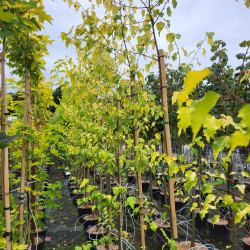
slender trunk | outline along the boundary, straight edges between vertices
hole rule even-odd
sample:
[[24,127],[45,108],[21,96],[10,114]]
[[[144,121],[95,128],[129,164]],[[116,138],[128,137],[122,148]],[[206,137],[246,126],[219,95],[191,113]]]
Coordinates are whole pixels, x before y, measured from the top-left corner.
[[[123,222],[122,224],[123,219],[122,210],[122,196],[123,195],[119,194],[119,204],[120,202],[119,209],[119,243],[119,250],[121,250],[123,249],[122,240],[122,228]],[[118,185],[121,186],[121,177],[120,164],[119,159],[120,161],[120,152],[121,144],[119,139],[119,144],[118,148],[116,152],[116,164],[118,171]],[[119,132],[120,124],[120,118],[118,118],[117,123],[117,132]],[[121,109],[120,108],[120,100],[117,100],[117,110]]]
[[[167,148],[167,155],[171,157],[172,156],[172,152],[170,134],[170,130],[168,112],[167,95],[166,76],[165,67],[164,56],[164,52],[162,49],[158,51],[159,57],[159,64],[160,78],[161,84],[162,100],[162,104],[164,112],[163,120],[164,126],[164,140],[166,144]],[[168,182],[169,186],[170,207],[171,217],[171,233],[174,240],[176,241],[178,240],[177,229],[176,218],[174,190],[174,178],[170,178],[172,177],[171,175]]]
[[[31,182],[32,180],[31,189],[31,204],[34,204],[36,200],[36,198],[34,194],[35,186],[35,180],[33,177],[36,173],[36,169],[35,165],[33,164],[31,168],[31,176],[32,174]],[[37,95],[35,95],[34,98],[34,125],[35,129],[38,129],[37,122],[38,115],[37,112],[37,101],[38,103]],[[35,234],[33,233],[31,236],[32,250],[36,249],[35,248]],[[31,220],[31,231],[33,232],[35,232],[35,222],[33,218]],[[32,143],[32,152],[34,152],[35,148],[35,143]],[[32,156],[32,161],[33,163],[35,162],[35,158],[34,160]],[[31,205],[31,209],[33,208]]]
[[23,135],[22,153],[21,170],[20,190],[19,199],[19,222],[21,222],[19,225],[20,244],[24,244],[23,237],[23,224],[22,222],[24,218],[24,201],[25,189],[24,191],[25,185],[25,173],[26,157],[27,143],[24,138],[26,133],[25,130],[27,129],[29,112],[28,103],[30,92],[29,94],[30,86],[29,88],[30,82],[30,75],[27,69],[27,60],[26,58],[25,67],[25,103],[24,116]]
[[[6,239],[6,249],[8,250],[12,250],[11,233],[10,208],[9,191],[9,166],[8,151],[8,147],[7,147],[1,150],[1,170],[2,178],[3,198],[4,212],[6,228],[6,233],[5,231]],[[1,59],[1,131],[7,135],[8,133],[8,121],[7,112],[8,114],[7,105],[6,87],[5,76],[5,56],[6,38],[3,38],[3,43]]]
[[[141,248],[144,250],[145,248],[145,238],[144,219],[144,218],[143,199],[142,194],[143,196],[142,189],[141,170],[138,170],[137,173],[137,181],[139,197],[139,204],[140,208],[139,212],[140,222],[141,240]],[[139,146],[139,139],[138,122],[136,118],[135,123],[133,128],[134,130],[134,146],[137,147]],[[135,99],[136,91],[135,77],[132,71],[131,78],[132,82],[134,82],[131,88],[132,102],[136,102],[136,97]],[[134,151],[134,156],[136,155],[136,151]]]
[[[230,174],[232,171],[232,165],[230,162],[228,166],[227,177],[227,192],[230,196],[232,194],[231,189],[233,186],[234,185],[233,182],[232,178]],[[230,213],[228,217],[228,241],[231,242],[232,240],[231,229],[232,231],[232,224],[233,222],[231,217],[232,211],[231,207],[229,205],[229,213]]]

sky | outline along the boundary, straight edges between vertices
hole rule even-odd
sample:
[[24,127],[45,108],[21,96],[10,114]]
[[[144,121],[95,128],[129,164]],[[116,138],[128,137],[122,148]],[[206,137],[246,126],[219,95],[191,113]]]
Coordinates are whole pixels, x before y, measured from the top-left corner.
[[[247,9],[243,0],[236,1],[234,0],[179,0],[177,7],[173,12],[170,20],[171,22],[171,32],[178,33],[182,35],[181,39],[177,42],[180,49],[182,46],[190,52],[191,51],[196,49],[196,44],[205,38],[205,32],[215,32],[214,40],[222,39],[226,42],[229,56],[229,64],[236,66],[238,61],[235,57],[236,53],[243,52],[238,45],[241,41],[250,39],[250,9]],[[50,55],[45,57],[46,63],[47,61],[45,76],[48,81],[49,79],[51,70],[53,69],[55,61],[66,56],[74,58],[77,56],[73,47],[66,48],[63,41],[60,38],[61,32],[68,32],[72,26],[80,24],[82,19],[80,11],[76,14],[74,7],[69,8],[67,4],[61,0],[44,0],[45,9],[49,15],[51,15],[53,19],[53,25],[45,24],[43,34],[50,36],[54,41],[52,45],[48,47]],[[203,68],[210,65],[209,59],[211,54],[207,53],[205,57],[200,53],[198,56],[202,65],[199,67]],[[167,44],[164,38],[159,40],[160,48],[166,48]],[[89,2],[86,0],[78,0],[84,7]],[[7,78],[10,72],[7,69]],[[207,50],[209,53],[209,49],[207,46]]]

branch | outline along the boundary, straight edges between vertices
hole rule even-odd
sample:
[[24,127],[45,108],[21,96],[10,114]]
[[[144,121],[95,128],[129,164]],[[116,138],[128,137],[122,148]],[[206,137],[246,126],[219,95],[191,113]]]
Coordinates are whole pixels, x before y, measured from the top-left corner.
[[225,81],[221,80],[217,75],[213,74],[209,75],[211,76],[219,82],[227,91],[230,96],[235,100],[244,105],[248,104],[243,100],[241,99],[235,94],[234,93],[231,89],[229,89]]

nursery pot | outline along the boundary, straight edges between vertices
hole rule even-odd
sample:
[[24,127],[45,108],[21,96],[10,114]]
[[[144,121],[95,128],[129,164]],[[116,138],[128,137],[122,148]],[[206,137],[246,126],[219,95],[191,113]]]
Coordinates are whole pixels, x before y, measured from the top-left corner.
[[161,230],[162,229],[166,234],[169,238],[171,238],[171,234],[170,223],[165,222],[160,219],[156,219],[158,220],[155,220],[156,225],[157,223],[157,228],[155,234],[156,238],[155,236],[156,243],[161,245],[167,242],[167,240],[163,234]]
[[76,207],[77,205],[77,200],[83,198],[83,194],[81,193],[75,193],[73,197],[73,203]]
[[[186,250],[191,248],[191,241],[182,241],[184,242],[179,242],[177,246],[177,249],[180,250],[185,250],[186,248]],[[209,250],[208,249],[207,247],[201,247],[202,245],[201,243],[195,242],[195,247],[198,247],[193,249],[205,250]]]
[[[119,248],[118,244],[117,246],[113,241],[110,245],[109,243],[109,250],[118,250]],[[99,245],[94,248],[97,250],[107,250],[106,244],[104,243],[103,245]]]
[[70,177],[71,173],[67,171],[65,171],[64,174],[64,176],[66,179]]
[[180,197],[175,197],[175,203],[176,211],[180,210],[181,209],[185,206],[186,203],[184,203],[184,198]]
[[153,187],[152,190],[152,194],[154,199],[157,200],[161,199],[161,194],[160,196],[161,190],[159,187]]
[[[164,205],[168,205],[166,204],[165,203],[165,196],[164,192],[160,192],[161,202],[162,207]],[[168,192],[167,195],[168,196],[169,196]],[[167,199],[168,199],[168,198],[167,197]]]
[[85,204],[81,205],[77,208],[77,210],[80,218],[81,217],[80,221],[84,222],[83,221],[83,216],[89,214],[93,213],[92,212],[92,205],[88,204],[87,205]]
[[135,184],[135,176],[133,175],[128,175],[128,183],[131,184]]
[[107,229],[102,226],[98,227],[99,226],[92,226],[94,227],[89,227],[86,231],[86,233],[88,237],[88,239],[92,241],[101,239],[101,238],[107,234]]
[[151,181],[142,181],[142,191],[147,193],[148,191],[149,193],[150,182]]
[[217,223],[213,225],[212,220],[213,219],[207,219],[208,227],[209,232],[212,238],[216,241],[227,241],[227,229],[228,221],[223,219],[222,219]]
[[242,239],[243,249],[246,250],[250,250],[250,237],[246,237]]
[[39,237],[46,238],[47,231],[47,227],[45,225],[44,229],[40,228],[36,228],[38,229],[33,233],[35,236],[36,239],[37,233]]
[[44,248],[45,242],[45,238],[40,236],[38,236],[38,240],[36,236],[34,240],[35,244],[34,248],[38,250],[42,250]]
[[75,185],[69,187],[70,196],[73,197],[74,193],[73,194],[74,190],[78,190],[79,188],[79,186]]
[[199,212],[200,214],[200,208],[196,208],[195,211],[195,227],[198,229],[206,229],[207,227],[207,226],[208,212],[203,219],[203,221],[201,218]]
[[89,226],[93,226],[98,224],[98,219],[99,219],[98,215],[88,214],[90,215],[86,215],[82,218],[84,225],[84,226],[86,230]]
[[69,180],[68,183],[68,187],[75,185],[77,184],[73,181],[75,180]]

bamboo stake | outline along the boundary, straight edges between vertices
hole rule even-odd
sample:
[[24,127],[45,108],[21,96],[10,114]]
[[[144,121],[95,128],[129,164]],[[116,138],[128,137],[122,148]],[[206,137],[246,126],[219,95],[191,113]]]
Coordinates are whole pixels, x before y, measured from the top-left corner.
[[[119,203],[120,201],[119,210],[119,243],[119,250],[121,250],[123,249],[122,240],[122,223],[123,219],[122,208],[122,197],[120,193],[119,195]],[[121,180],[120,163],[119,161],[120,157],[120,144],[119,147],[116,152],[116,163],[118,171],[118,183],[120,187],[121,185]],[[120,118],[118,118],[117,123],[117,133],[120,127]],[[120,100],[117,100],[117,110],[120,110]]]
[[[141,248],[144,250],[145,248],[145,240],[144,221],[144,211],[143,206],[142,189],[141,170],[138,170],[137,173],[137,179],[139,198],[139,204],[140,208],[139,212],[140,222],[141,240]],[[135,147],[139,146],[139,138],[138,123],[136,119],[134,126],[134,145]],[[134,82],[131,88],[131,98],[132,102],[136,102],[136,97],[135,99],[136,92],[136,88],[135,81],[134,83],[135,77],[133,73],[131,76],[132,83],[133,82]],[[136,151],[134,151],[134,156],[136,153]]]
[[[24,217],[24,195],[25,189],[24,191],[25,185],[25,172],[26,158],[26,154],[27,144],[24,138],[25,134],[25,129],[26,131],[28,123],[29,109],[28,102],[30,94],[29,92],[30,88],[29,85],[30,75],[27,69],[27,60],[26,58],[25,67],[25,101],[24,118],[23,137],[22,152],[21,171],[20,189],[19,202],[19,222],[23,221]],[[20,223],[19,226],[20,244],[23,244],[23,223]]]
[[[167,154],[167,155],[171,157],[172,155],[171,141],[170,134],[169,118],[168,113],[167,95],[166,80],[166,75],[164,57],[164,52],[161,48],[159,51],[160,63],[160,69],[159,67],[160,73],[161,86],[162,98],[162,104],[164,112],[163,120],[164,124],[164,139],[166,144]],[[174,184],[174,180],[173,178],[169,178],[168,182],[169,186],[170,207],[171,217],[171,233],[174,240],[177,241],[178,237],[177,231],[176,216],[175,205]]]
[[[6,230],[5,234],[6,236],[6,249],[8,250],[12,250],[11,233],[10,208],[9,191],[9,166],[8,151],[8,147],[1,149],[1,167],[2,173],[3,179],[2,177],[3,196],[4,214],[5,218]],[[5,73],[5,56],[6,38],[4,38],[3,41],[3,45],[1,57],[1,131],[7,135],[8,133],[8,117],[5,115],[8,113],[7,106],[6,88]]]

